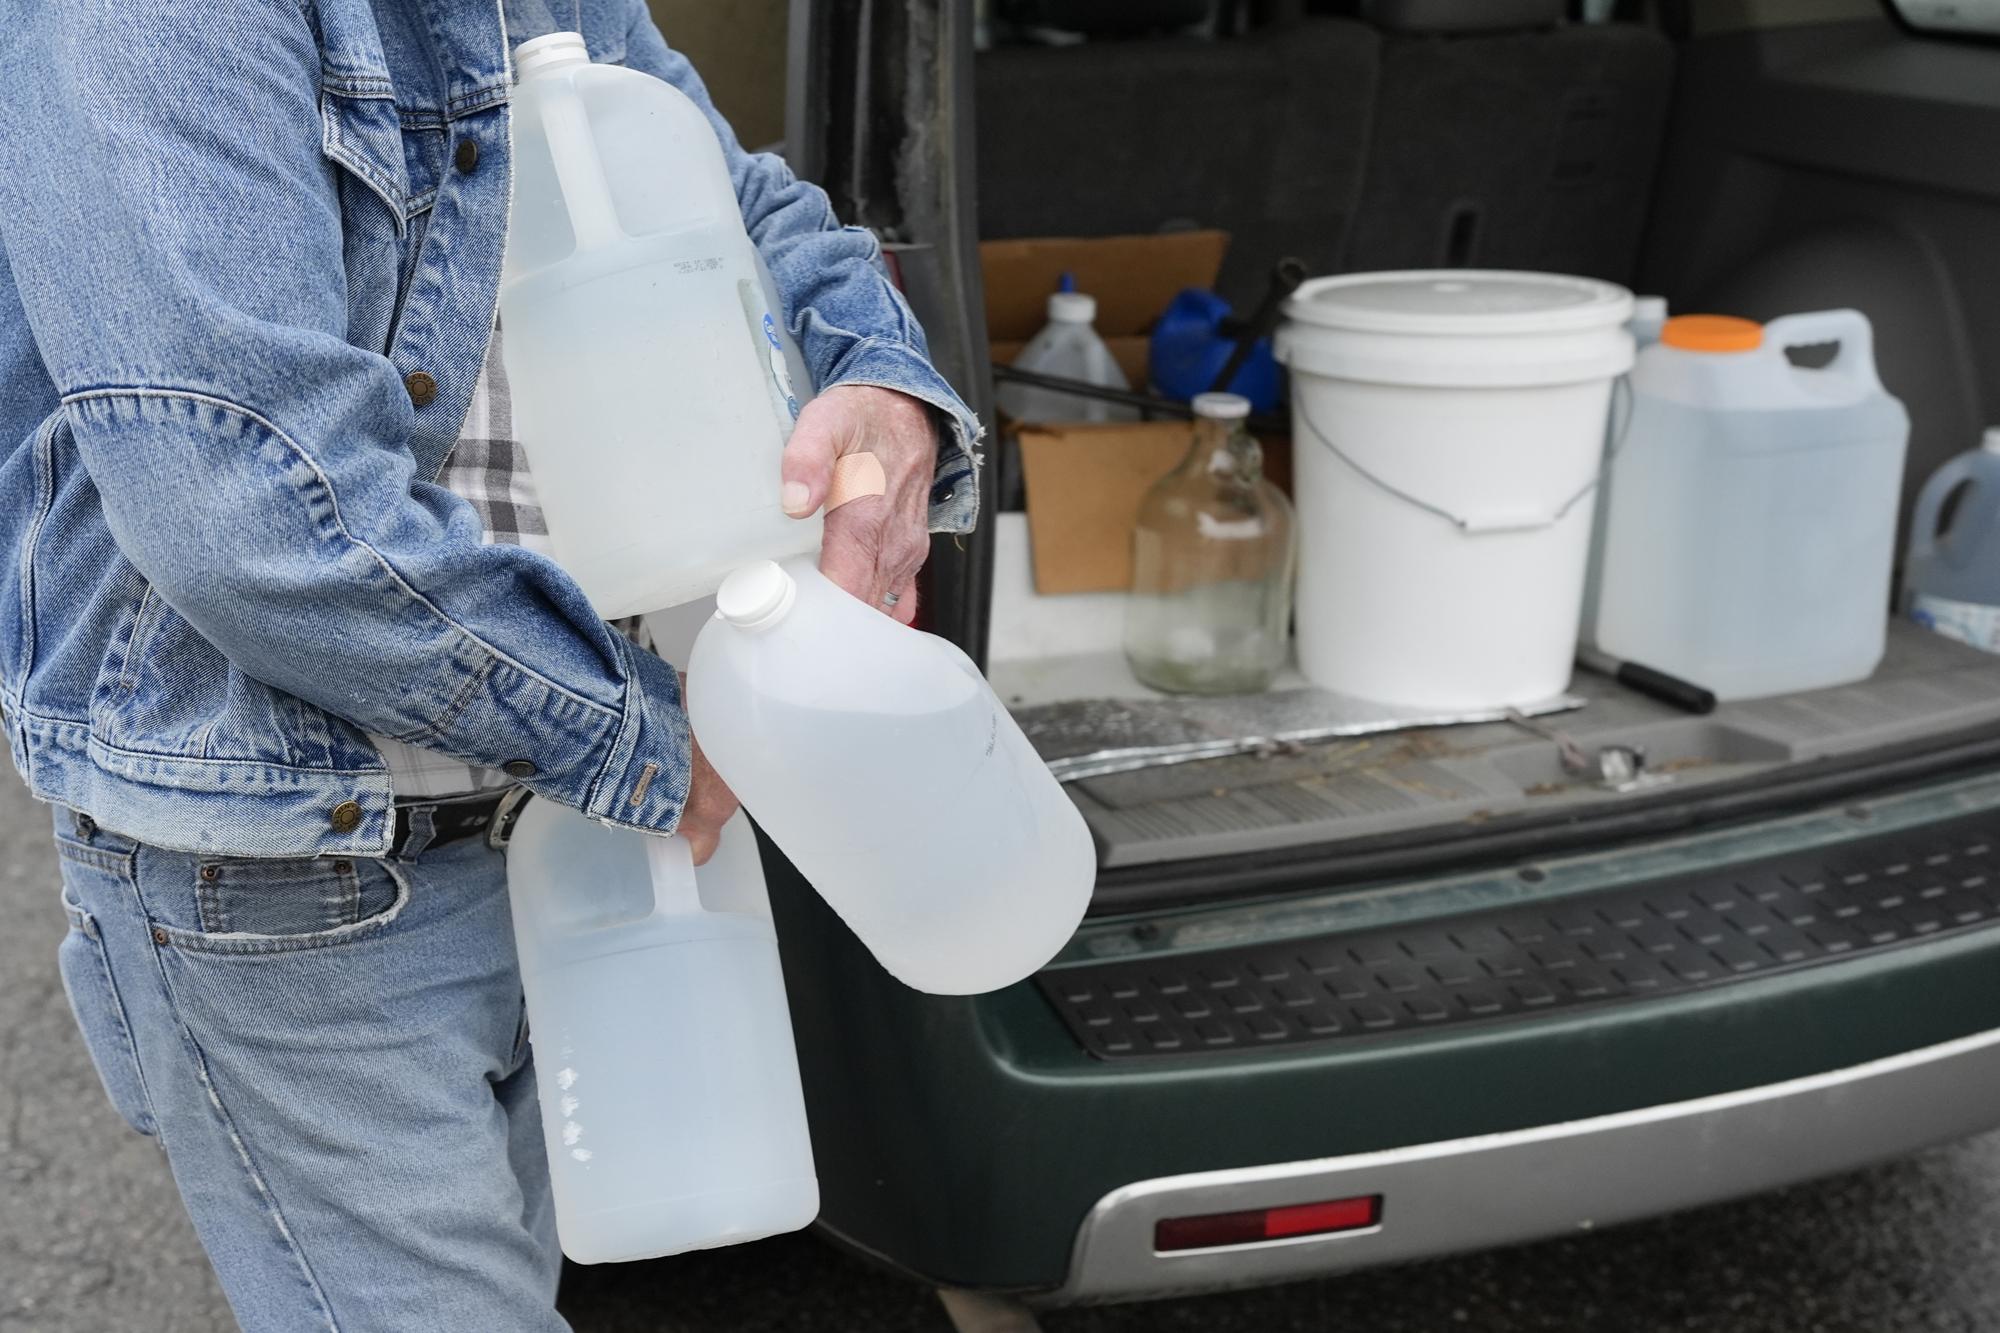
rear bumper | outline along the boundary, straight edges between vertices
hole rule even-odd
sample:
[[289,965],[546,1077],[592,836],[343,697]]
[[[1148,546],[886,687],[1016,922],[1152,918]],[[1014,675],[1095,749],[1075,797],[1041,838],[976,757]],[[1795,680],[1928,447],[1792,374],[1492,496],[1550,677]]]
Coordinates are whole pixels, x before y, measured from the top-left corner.
[[[1093,923],[1043,981],[973,998],[922,996],[891,983],[791,871],[770,864],[828,1230],[900,1271],[936,1285],[1089,1301],[1268,1282],[1562,1233],[1677,1209],[1844,1169],[2000,1124],[2000,778],[1982,780],[1536,866],[1532,878],[1506,867],[1427,882]],[[1158,1022],[1127,1014],[1139,1034],[1166,1029],[1174,985],[1228,962],[1246,991],[1267,954],[1405,938],[1428,961],[1421,938],[1522,906],[1611,908],[1629,892],[1670,911],[1663,890],[1747,889],[1757,912],[1788,904],[1757,899],[1773,858],[1811,851],[1824,860],[1826,917],[1850,936],[1846,953],[1623,999],[1558,1004],[1495,1019],[1346,1027],[1336,1037],[1201,1050],[1190,1025],[1173,1054],[1157,1039],[1121,1058],[1082,1044],[1090,1019],[1068,1000],[1073,979],[1130,1007],[1157,1003]],[[1160,1257],[1150,1243],[1156,1219],[1381,1193],[1386,1203],[1377,1233]],[[1954,924],[1952,883],[1983,899],[1971,925]],[[1698,913],[1677,923],[1683,941],[1711,938]],[[1933,902],[1947,916],[1923,922],[1894,915]],[[1975,833],[1936,861],[1931,840]],[[1739,917],[1753,909],[1741,901],[1704,911]],[[1269,1007],[1299,975],[1264,987]],[[1568,940],[1605,943],[1602,928]]]
[[[2000,1029],[1835,1071],[1700,1099],[1542,1127],[1371,1153],[1148,1179],[1109,1192],[1090,1210],[1079,1229],[1068,1279],[1050,1298],[1055,1303],[1124,1300],[1184,1291],[1278,1282],[1531,1240],[1652,1216],[1794,1183],[2000,1126]],[[1154,1226],[1160,1219],[1364,1196],[1383,1197],[1382,1224],[1366,1231],[1163,1254],[1153,1248]]]

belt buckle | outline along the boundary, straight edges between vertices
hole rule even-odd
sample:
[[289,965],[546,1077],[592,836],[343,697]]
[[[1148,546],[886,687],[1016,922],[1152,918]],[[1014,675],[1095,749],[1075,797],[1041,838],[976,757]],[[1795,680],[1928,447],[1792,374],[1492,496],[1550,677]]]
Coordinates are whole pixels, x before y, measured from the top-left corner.
[[510,841],[513,828],[523,808],[532,797],[532,793],[525,787],[517,785],[507,789],[501,796],[486,835],[489,847],[495,850],[504,851]]

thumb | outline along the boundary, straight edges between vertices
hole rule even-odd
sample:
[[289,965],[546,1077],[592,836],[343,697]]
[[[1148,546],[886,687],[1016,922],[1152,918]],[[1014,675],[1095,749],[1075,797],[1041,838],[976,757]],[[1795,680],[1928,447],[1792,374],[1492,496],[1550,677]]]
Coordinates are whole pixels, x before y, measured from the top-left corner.
[[783,454],[781,503],[786,513],[795,518],[806,518],[819,510],[829,491],[840,442],[837,416],[821,409],[830,405],[823,397],[809,403],[799,417]]

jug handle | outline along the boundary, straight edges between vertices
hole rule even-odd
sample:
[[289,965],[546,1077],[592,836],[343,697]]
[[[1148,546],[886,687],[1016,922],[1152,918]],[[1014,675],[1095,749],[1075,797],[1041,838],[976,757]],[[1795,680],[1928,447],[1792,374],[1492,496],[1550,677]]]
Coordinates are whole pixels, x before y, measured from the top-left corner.
[[603,248],[623,238],[613,198],[581,98],[570,78],[560,74],[541,81],[543,130],[548,140],[561,191],[579,252]]
[[658,916],[689,915],[706,911],[700,899],[690,845],[684,837],[644,835],[654,898],[654,914]]
[[1946,502],[1959,486],[1971,478],[1976,454],[1958,454],[1947,461],[1925,485],[1918,498],[1911,521],[1911,540],[1909,554],[1912,559],[1928,558],[1937,553],[1943,534],[1939,531],[1938,522]]
[[1767,342],[1780,349],[1833,344],[1838,344],[1837,355],[1819,372],[1840,375],[1867,391],[1881,393],[1883,388],[1877,373],[1873,349],[1872,325],[1864,314],[1855,309],[1839,309],[1780,317],[1765,325]]

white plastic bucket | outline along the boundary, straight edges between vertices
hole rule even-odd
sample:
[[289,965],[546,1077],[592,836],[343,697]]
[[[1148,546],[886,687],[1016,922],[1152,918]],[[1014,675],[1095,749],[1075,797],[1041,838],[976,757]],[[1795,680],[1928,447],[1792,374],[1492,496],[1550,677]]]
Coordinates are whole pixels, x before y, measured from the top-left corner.
[[1527,705],[1562,693],[1571,679],[1597,480],[1613,383],[1632,366],[1631,293],[1613,284],[1564,275],[1449,270],[1345,275],[1307,283],[1289,302],[1276,350],[1292,375],[1295,495],[1301,536],[1296,619],[1300,669],[1327,690],[1374,701],[1446,710]]

